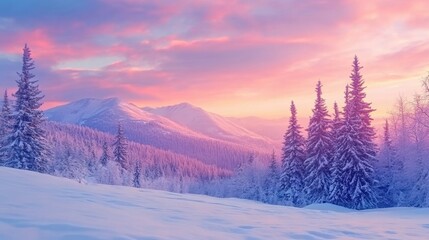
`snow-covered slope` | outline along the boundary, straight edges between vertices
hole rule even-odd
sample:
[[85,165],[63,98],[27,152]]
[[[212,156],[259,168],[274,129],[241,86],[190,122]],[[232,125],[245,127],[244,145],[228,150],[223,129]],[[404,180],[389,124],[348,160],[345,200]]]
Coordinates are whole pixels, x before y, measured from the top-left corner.
[[122,123],[126,137],[130,140],[136,142],[188,156],[210,164],[214,164],[223,168],[233,169],[240,163],[248,159],[250,154],[254,149],[246,145],[233,143],[219,139],[215,139],[200,133],[196,132],[165,117],[145,111],[132,104],[125,103],[116,98],[108,99],[84,99],[61,106],[56,107],[45,111],[45,116],[52,121],[81,125],[112,134],[116,134],[118,121]]
[[144,110],[167,118],[194,131],[215,139],[225,140],[236,143],[252,145],[259,147],[273,146],[273,141],[238,125],[228,119],[217,114],[211,113],[206,111],[201,108],[192,105],[188,103],[182,103],[177,105],[154,108],[148,108],[150,107],[143,108]]
[[429,209],[403,208],[357,211],[348,210],[331,205],[314,205],[307,209],[267,205],[251,201],[235,199],[221,199],[199,195],[179,194],[160,191],[113,186],[80,184],[71,180],[25,171],[0,167],[0,239],[17,240],[26,239],[30,240],[37,239],[45,240],[56,239],[207,239],[405,239],[426,239],[429,234]]
[[61,106],[50,109],[45,112],[45,116],[50,120],[59,122],[90,126],[96,126],[106,121],[137,121],[144,124],[151,123],[153,128],[159,128],[159,130],[167,133],[171,132],[198,137],[203,137],[203,136],[187,129],[166,118],[145,111],[132,104],[123,102],[116,98],[100,99],[86,98]]

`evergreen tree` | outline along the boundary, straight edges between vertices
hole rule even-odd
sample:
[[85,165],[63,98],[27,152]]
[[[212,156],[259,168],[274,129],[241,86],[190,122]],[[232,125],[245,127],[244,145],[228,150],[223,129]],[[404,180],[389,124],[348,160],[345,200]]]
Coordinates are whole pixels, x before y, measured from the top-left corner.
[[303,181],[304,163],[305,156],[304,151],[304,139],[301,134],[301,128],[297,121],[297,113],[293,100],[290,108],[291,112],[291,116],[289,121],[289,125],[284,137],[282,160],[282,169],[280,179],[280,186],[279,193],[281,200],[285,203],[291,203],[298,206],[303,205],[303,198],[302,194],[304,185]]
[[309,203],[323,203],[328,201],[329,196],[330,176],[331,178],[330,170],[331,150],[332,146],[331,135],[329,131],[330,126],[329,115],[325,103],[325,101],[322,97],[322,86],[319,80],[316,87],[317,98],[316,96],[315,106],[313,110],[313,115],[310,119],[308,131],[307,148],[307,157],[304,163],[307,175],[305,179],[305,191],[308,197]]
[[360,73],[360,67],[357,57],[354,58],[352,73],[350,77],[352,81],[350,91],[349,101],[347,101],[346,112],[344,117],[344,121],[339,139],[338,154],[338,161],[345,166],[341,170],[341,178],[344,184],[344,191],[342,195],[342,201],[346,207],[357,209],[373,208],[376,204],[376,196],[374,190],[374,171],[373,167],[375,160],[375,155],[376,151],[373,139],[375,135],[374,130],[371,126],[371,119],[370,114],[373,110],[371,109],[370,104],[364,101],[365,95],[363,86],[364,82]]
[[127,169],[127,158],[126,160],[127,154],[126,148],[127,146],[126,141],[121,123],[119,121],[118,126],[118,128],[117,133],[115,137],[114,148],[114,159],[122,168],[123,169]]
[[364,92],[364,81],[360,72],[363,67],[360,66],[357,56],[355,56],[352,66],[352,72],[350,76],[351,80],[350,99],[351,108],[350,108],[352,119],[353,117],[353,123],[358,131],[358,135],[359,139],[363,144],[365,153],[364,159],[372,164],[376,159],[376,144],[374,143],[374,139],[376,135],[374,129],[371,125],[371,121],[373,120],[370,115],[374,110],[371,108],[371,104],[365,101],[366,94]]
[[399,199],[399,193],[396,187],[397,183],[397,178],[399,173],[402,169],[402,165],[398,160],[395,147],[393,145],[390,133],[388,121],[386,120],[384,128],[383,141],[377,168],[377,174],[378,182],[377,186],[378,194],[379,199],[378,204],[379,207],[391,207],[396,206]]
[[100,163],[105,167],[110,159],[109,151],[107,142],[104,142],[102,148],[102,154],[100,159]]
[[[13,121],[12,114],[8,98],[7,90],[5,90],[3,103],[2,108],[0,114],[0,149],[7,144],[7,138],[10,133],[12,126]],[[5,154],[4,156],[0,156],[0,166],[4,164],[4,163],[8,158]]]
[[133,186],[137,188],[140,188],[141,186],[140,175],[141,177],[141,165],[140,161],[136,161],[134,169],[133,180]]
[[274,150],[273,151],[271,157],[267,175],[264,184],[264,200],[265,202],[274,204],[277,202],[278,196],[278,188],[279,176],[277,162]]
[[5,166],[22,169],[26,169],[34,171],[43,172],[47,172],[47,160],[48,150],[45,138],[45,132],[42,127],[43,120],[43,112],[39,109],[42,104],[41,101],[44,97],[39,89],[38,81],[33,79],[35,75],[31,73],[34,68],[34,63],[31,57],[31,52],[26,44],[23,50],[23,62],[22,71],[19,75],[19,79],[16,81],[18,85],[18,90],[14,95],[16,98],[13,117],[14,121],[12,125],[11,133],[8,136],[5,144],[0,151],[3,156],[9,156],[5,162]]
[[[340,162],[340,153],[339,149],[340,143],[341,130],[344,130],[343,125],[338,107],[339,106],[334,102],[334,116],[332,124],[333,149],[331,169],[331,181],[329,198],[329,202],[338,205],[346,205],[343,201],[342,195],[344,191],[345,185],[342,179],[341,180],[342,174],[342,170],[344,166],[344,162]],[[347,84],[345,94],[345,106],[347,106],[348,102],[349,93]],[[344,111],[344,115],[349,115],[345,107]]]
[[[340,134],[341,122],[341,118],[339,110],[338,105],[335,101],[334,104],[334,116],[331,124],[331,128],[332,146],[332,153],[336,152],[335,151],[335,144]],[[334,158],[334,156],[331,157]],[[348,91],[347,89],[346,91]],[[334,155],[333,153],[332,155]],[[347,87],[348,89],[348,86]]]
[[241,164],[237,177],[237,181],[238,187],[241,191],[240,197],[242,198],[256,200],[261,200],[261,189],[260,189],[262,184],[258,184],[258,178],[256,170],[257,169],[255,160],[255,154],[251,153],[247,161]]
[[410,197],[408,195],[409,200],[408,200],[410,205],[416,207],[429,207],[429,184],[428,186],[429,178],[429,170],[427,169],[422,169],[420,175],[419,173],[418,178],[416,182],[412,188]]

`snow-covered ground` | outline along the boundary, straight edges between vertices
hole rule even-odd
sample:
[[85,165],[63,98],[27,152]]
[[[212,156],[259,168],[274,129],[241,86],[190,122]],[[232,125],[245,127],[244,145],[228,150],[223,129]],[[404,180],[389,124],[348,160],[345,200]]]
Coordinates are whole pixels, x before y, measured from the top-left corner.
[[361,211],[354,211],[326,204],[310,206],[306,209],[278,206],[273,206],[251,201],[235,199],[221,199],[198,195],[172,193],[168,192],[114,186],[81,184],[71,180],[31,172],[0,167],[0,239],[10,240],[17,239],[69,239],[141,239],[257,239],[429,239],[429,209],[403,208],[384,209]]

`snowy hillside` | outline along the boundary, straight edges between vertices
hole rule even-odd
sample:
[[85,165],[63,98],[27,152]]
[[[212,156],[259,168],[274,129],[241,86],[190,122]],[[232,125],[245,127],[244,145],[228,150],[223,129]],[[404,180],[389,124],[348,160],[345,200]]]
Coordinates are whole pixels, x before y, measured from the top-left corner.
[[16,240],[27,239],[163,239],[426,239],[429,234],[429,209],[404,208],[358,211],[349,210],[331,205],[313,205],[306,209],[268,205],[246,200],[232,199],[221,199],[197,195],[190,195],[143,189],[102,185],[86,185],[70,180],[32,172],[0,167],[0,239]]
[[[52,159],[48,164],[52,174],[65,177],[79,179],[95,178],[96,182],[123,185],[128,183],[112,179],[105,176],[108,171],[111,175],[114,168],[107,169],[101,165],[101,159],[103,152],[102,147],[104,142],[108,143],[107,152],[111,159],[112,154],[110,146],[114,141],[113,136],[96,130],[81,126],[51,122],[45,122],[45,128],[48,142],[51,147]],[[132,170],[138,162],[144,170],[140,180],[144,186],[152,188],[174,191],[175,189],[168,186],[180,186],[178,179],[186,180],[190,182],[201,180],[212,179],[219,177],[223,177],[230,172],[212,165],[208,165],[198,160],[185,156],[138,143],[128,142],[127,149],[127,158],[126,165]]]
[[260,147],[272,148],[273,142],[269,139],[253,132],[240,126],[226,118],[216,114],[208,112],[200,108],[187,103],[183,103],[175,105],[157,108],[143,108],[144,110],[157,115],[165,117],[173,121],[194,131],[205,135],[215,139],[219,139],[242,144],[248,144]]
[[[118,121],[122,123],[126,137],[130,140],[136,142],[188,156],[199,160],[205,163],[214,164],[221,167],[232,169],[236,168],[238,164],[248,159],[250,154],[256,150],[246,144],[239,144],[212,138],[187,128],[162,116],[151,113],[141,109],[131,104],[125,103],[115,98],[109,99],[84,99],[47,110],[44,115],[50,120],[63,123],[67,123],[84,126],[112,134],[116,134]],[[268,152],[272,150],[272,146],[266,146],[266,151],[262,152]]]
[[132,104],[123,102],[116,98],[100,99],[86,98],[62,106],[56,107],[45,112],[46,117],[50,120],[59,122],[90,126],[95,126],[99,123],[111,120],[119,121],[128,120],[135,121],[139,121],[146,124],[153,123],[153,128],[159,128],[159,131],[162,131],[166,133],[176,132],[180,132],[180,134],[198,137],[204,137],[189,130],[173,122],[166,118],[161,117],[143,110]]

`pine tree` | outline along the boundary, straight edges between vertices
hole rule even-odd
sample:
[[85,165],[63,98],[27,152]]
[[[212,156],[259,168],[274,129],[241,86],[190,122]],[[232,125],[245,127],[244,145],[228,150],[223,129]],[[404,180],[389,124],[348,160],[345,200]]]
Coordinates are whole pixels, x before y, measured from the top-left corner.
[[360,72],[363,67],[360,66],[357,56],[355,56],[352,66],[352,72],[350,76],[351,80],[350,99],[351,108],[350,109],[352,118],[354,122],[353,123],[358,130],[358,134],[359,140],[363,143],[366,157],[364,158],[372,163],[376,160],[376,144],[374,143],[374,139],[376,135],[374,129],[371,125],[371,121],[373,120],[370,115],[374,110],[371,108],[371,104],[365,101],[366,94],[364,92],[364,81]]
[[38,81],[33,79],[35,75],[31,73],[34,68],[34,62],[31,56],[31,52],[26,44],[23,50],[23,62],[22,71],[19,75],[19,80],[16,81],[18,85],[18,91],[13,95],[17,98],[14,107],[13,121],[11,132],[7,138],[6,143],[0,151],[4,155],[8,156],[4,166],[41,172],[47,172],[47,158],[49,152],[47,146],[45,138],[45,132],[42,127],[43,120],[43,111],[39,110],[40,106],[42,105],[41,101],[44,97],[39,89]]
[[[331,125],[331,129],[332,145],[332,149],[335,149],[335,143],[338,138],[340,134],[341,122],[341,118],[339,110],[338,105],[335,101],[334,104],[334,116]],[[347,89],[346,91],[348,91]],[[332,152],[334,152],[333,150]],[[334,157],[333,155],[332,157]],[[347,87],[348,89],[348,86]]]
[[393,145],[390,133],[388,121],[386,120],[385,122],[382,147],[380,153],[380,157],[378,162],[377,171],[378,184],[377,185],[378,195],[379,199],[378,204],[379,207],[391,207],[396,206],[397,202],[399,199],[399,193],[396,187],[397,183],[397,178],[399,174],[403,167],[399,160],[397,156],[395,147]]
[[105,167],[110,159],[109,151],[107,142],[104,142],[102,148],[102,154],[100,158],[100,161],[101,165]]
[[357,209],[373,208],[376,204],[376,196],[374,190],[374,167],[376,148],[373,139],[375,135],[374,130],[371,126],[371,119],[370,114],[373,110],[371,109],[370,104],[364,101],[365,95],[363,86],[364,82],[360,73],[360,67],[357,57],[354,58],[352,73],[350,77],[352,81],[350,91],[349,101],[347,101],[346,112],[344,117],[344,121],[339,139],[338,154],[338,161],[344,165],[341,170],[341,178],[344,184],[344,191],[342,195],[342,201],[346,207]]
[[282,170],[280,178],[280,185],[279,194],[282,201],[286,203],[291,203],[298,206],[303,205],[303,198],[302,194],[304,185],[303,181],[304,163],[305,156],[304,151],[304,139],[301,134],[301,128],[297,121],[297,113],[293,100],[290,108],[291,112],[291,116],[289,121],[289,125],[284,137],[282,160]]
[[115,137],[114,148],[114,159],[122,168],[123,169],[127,169],[127,161],[126,156],[127,158],[127,153],[126,149],[127,145],[122,126],[120,122],[118,124],[118,128],[117,133]]
[[274,150],[273,150],[268,168],[268,172],[264,183],[264,201],[268,203],[273,203],[274,205],[277,201],[278,197],[278,189],[279,175],[278,171],[277,162]]
[[329,131],[330,126],[329,115],[325,103],[325,101],[322,97],[321,83],[320,80],[317,84],[316,89],[317,97],[315,102],[315,106],[313,110],[313,115],[310,119],[308,131],[307,148],[307,157],[304,163],[307,176],[305,179],[305,191],[308,197],[309,203],[324,203],[328,201],[329,196],[330,176],[331,178],[330,170],[331,150],[332,146],[331,135]]
[[[331,181],[329,198],[329,202],[338,205],[345,205],[342,198],[342,195],[344,191],[345,185],[342,179],[341,180],[342,174],[342,170],[344,166],[344,162],[340,162],[340,153],[339,149],[340,143],[341,137],[340,139],[341,134],[342,126],[342,122],[339,111],[338,106],[335,102],[334,105],[334,116],[333,121],[331,126],[332,128],[333,148],[333,152],[331,168]],[[347,107],[349,95],[348,86],[347,84],[345,94],[345,105]],[[344,115],[348,114],[345,108]]]
[[141,186],[140,175],[141,177],[141,163],[138,161],[136,161],[134,169],[133,180],[133,186],[137,188],[140,188]]
[[257,177],[255,163],[256,165],[255,158],[255,154],[251,153],[249,156],[247,161],[241,164],[236,177],[236,183],[239,190],[241,190],[240,197],[242,198],[256,200],[261,200],[261,188],[260,190],[261,185],[258,185],[257,181]]
[[[5,90],[2,108],[0,114],[0,150],[2,146],[6,146],[7,142],[7,138],[10,133],[12,126],[13,121],[12,114],[8,98],[7,90]],[[0,156],[0,166],[4,164],[7,158],[8,159],[7,155],[3,155],[5,156]]]

